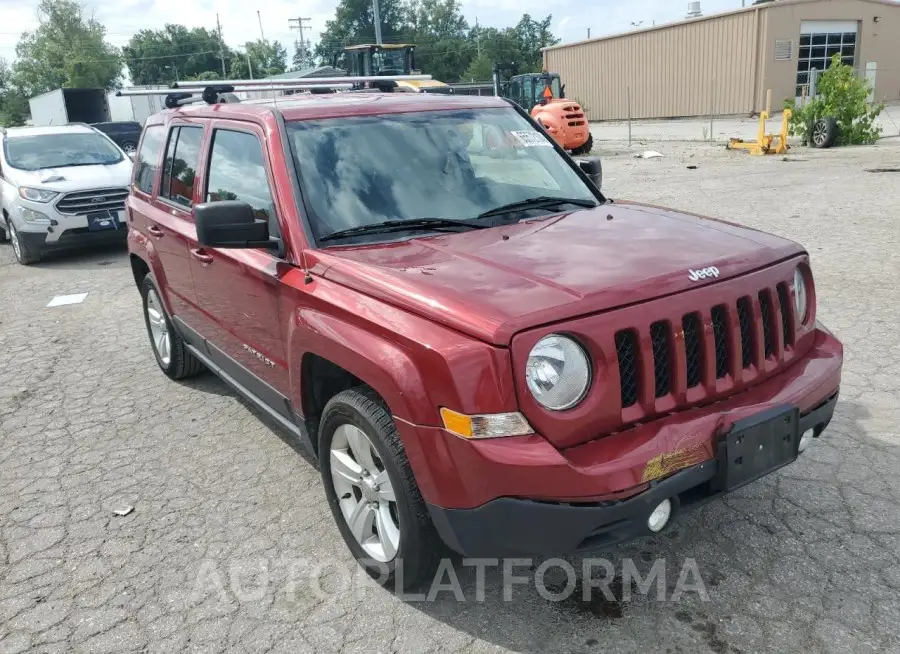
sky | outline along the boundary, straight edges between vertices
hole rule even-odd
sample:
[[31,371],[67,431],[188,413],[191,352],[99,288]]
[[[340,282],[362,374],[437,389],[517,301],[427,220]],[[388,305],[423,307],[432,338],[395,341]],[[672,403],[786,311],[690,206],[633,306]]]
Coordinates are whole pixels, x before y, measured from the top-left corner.
[[[289,29],[288,19],[301,15],[312,19],[305,36],[316,41],[327,20],[333,17],[337,0],[309,0],[305,2],[288,2],[284,0],[268,0],[255,5],[237,0],[122,0],[102,3],[95,0],[82,0],[82,5],[107,27],[107,41],[117,46],[125,45],[133,34],[141,29],[158,29],[168,22],[215,28],[218,13],[226,43],[235,47],[260,37],[259,9],[265,38],[281,40],[292,53],[292,44],[298,33]],[[590,27],[592,37],[631,30],[633,22],[641,22],[641,27],[680,20],[686,13],[688,1],[674,0],[461,0],[463,14],[471,25],[478,21],[482,26],[505,27],[516,23],[524,12],[535,18],[553,14],[553,32],[565,42],[584,39]],[[15,56],[15,45],[23,31],[34,29],[37,24],[36,13],[37,0],[0,0],[0,57],[12,61]],[[701,0],[701,9],[707,14],[740,8],[742,0]]]

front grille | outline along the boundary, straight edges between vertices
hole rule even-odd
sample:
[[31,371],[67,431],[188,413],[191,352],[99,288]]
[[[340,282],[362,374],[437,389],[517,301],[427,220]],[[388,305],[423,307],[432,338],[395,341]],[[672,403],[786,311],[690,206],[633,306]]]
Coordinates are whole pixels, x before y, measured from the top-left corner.
[[792,313],[792,306],[788,289],[786,283],[781,283],[777,285],[777,293],[778,297],[782,323],[783,341],[786,347],[793,346]]
[[664,396],[670,392],[670,356],[669,329],[667,323],[660,321],[651,325],[651,339],[653,354],[655,382],[655,397],[659,398]]
[[624,330],[616,333],[615,340],[619,369],[621,393],[621,402],[623,409],[637,404],[638,396],[638,375],[637,348],[637,336],[635,330]]
[[742,360],[742,366],[745,370],[751,366],[754,349],[754,335],[751,303],[748,297],[738,299],[737,308],[740,327]]
[[[677,406],[686,405],[692,389],[705,391],[709,398],[721,395],[742,381],[747,382],[774,371],[779,365],[792,357],[792,347],[795,342],[793,308],[787,283],[779,282],[749,295],[676,317],[653,321],[647,327],[618,329],[615,333],[622,409],[639,406],[646,415],[671,409],[671,396]],[[651,363],[654,376],[650,380]],[[632,411],[629,419],[636,419]],[[680,331],[675,331],[680,320]]]
[[687,388],[693,388],[701,384],[703,363],[702,361],[701,326],[700,317],[698,313],[692,313],[684,316],[682,320],[682,328],[684,333],[684,337],[686,358]]
[[81,215],[99,211],[109,210],[116,211],[124,209],[125,201],[129,190],[122,188],[107,188],[72,192],[63,195],[56,203],[56,208],[60,213],[72,215]]
[[772,357],[775,351],[774,334],[771,323],[773,319],[773,312],[771,304],[771,299],[768,290],[763,290],[759,292],[759,297],[762,325],[763,329],[764,355],[766,359]]
[[711,311],[711,319],[714,335],[714,342],[716,362],[716,379],[722,379],[728,374],[729,366],[729,342],[727,330],[727,311],[725,305],[717,305]]

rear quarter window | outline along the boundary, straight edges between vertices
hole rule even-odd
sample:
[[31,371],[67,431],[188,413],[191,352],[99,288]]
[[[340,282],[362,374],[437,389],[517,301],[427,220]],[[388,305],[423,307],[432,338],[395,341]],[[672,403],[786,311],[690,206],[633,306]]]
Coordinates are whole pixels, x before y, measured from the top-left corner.
[[134,185],[137,190],[150,195],[153,189],[153,185],[159,166],[159,160],[164,140],[165,128],[160,125],[147,127],[144,134],[135,164],[135,180]]

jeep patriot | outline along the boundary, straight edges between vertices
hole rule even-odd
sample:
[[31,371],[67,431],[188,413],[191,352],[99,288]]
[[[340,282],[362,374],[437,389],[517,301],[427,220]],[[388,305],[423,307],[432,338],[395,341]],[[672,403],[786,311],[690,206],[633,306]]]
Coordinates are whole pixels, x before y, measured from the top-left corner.
[[795,460],[828,426],[838,397],[843,345],[816,319],[815,284],[807,252],[794,242],[756,230],[684,212],[608,199],[601,193],[599,160],[569,158],[526,113],[494,97],[348,92],[294,95],[274,102],[203,104],[169,109],[147,119],[126,208],[131,263],[155,357],[163,373],[176,380],[210,369],[301,442],[317,457],[327,498],[341,535],[358,561],[383,582],[418,583],[437,565],[444,544],[468,556],[555,555],[601,548],[666,529],[679,512],[760,478]]

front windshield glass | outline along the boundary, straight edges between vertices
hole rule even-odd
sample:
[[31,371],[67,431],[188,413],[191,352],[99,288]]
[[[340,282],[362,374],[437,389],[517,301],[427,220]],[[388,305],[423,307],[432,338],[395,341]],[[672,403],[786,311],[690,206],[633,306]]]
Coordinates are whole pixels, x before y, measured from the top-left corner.
[[110,141],[96,133],[73,132],[51,134],[11,137],[5,140],[5,154],[7,162],[11,167],[24,170],[36,170],[71,166],[106,165],[118,163],[123,160],[123,155]]
[[512,108],[439,111],[338,118],[288,123],[296,164],[311,212],[310,220],[317,238],[345,229],[390,221],[432,218],[475,221],[479,215],[510,203],[548,196],[596,202],[597,197],[553,147],[546,134],[536,129]]

